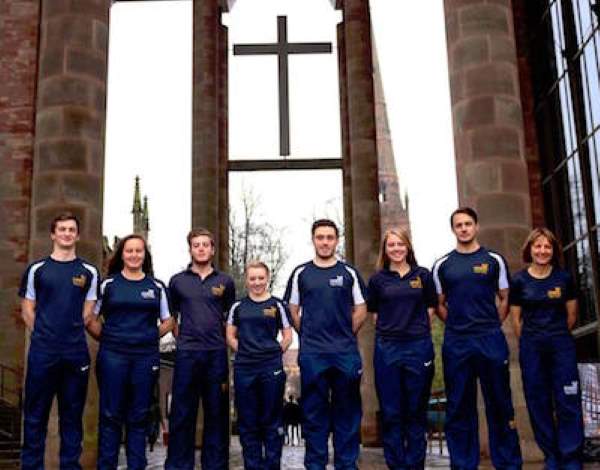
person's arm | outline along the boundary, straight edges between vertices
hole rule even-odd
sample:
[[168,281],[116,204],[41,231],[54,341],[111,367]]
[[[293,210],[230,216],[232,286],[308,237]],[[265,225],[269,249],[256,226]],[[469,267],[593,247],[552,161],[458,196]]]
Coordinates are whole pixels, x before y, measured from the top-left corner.
[[367,308],[366,303],[362,303],[354,306],[352,314],[352,330],[354,335],[358,334],[360,329],[364,323],[367,317]]
[[288,304],[288,306],[292,323],[293,327],[299,334],[300,330],[300,322],[301,324],[300,315],[300,306],[298,305],[292,304]]
[[28,298],[23,298],[21,301],[21,310],[22,318],[26,326],[31,333],[34,327],[35,319],[35,311],[36,301]]
[[433,323],[433,320],[436,313],[436,308],[434,307],[428,307],[427,309],[429,320],[430,328]]
[[95,313],[96,301],[84,301],[83,314],[84,324],[86,329],[90,336],[96,340],[100,339],[102,328],[102,324],[97,314]]
[[378,314],[377,312],[370,312],[372,313],[373,325],[376,326],[377,322]]
[[292,331],[291,327],[286,327],[288,328],[284,328],[281,330],[282,336],[282,338],[279,344],[283,353],[285,353],[291,344],[292,342]]
[[567,325],[570,332],[573,329],[576,323],[578,315],[578,303],[576,299],[570,299],[572,300],[567,300],[566,304],[567,316]]
[[436,314],[441,321],[445,323],[447,319],[448,313],[445,294],[438,294],[438,303],[437,307],[435,311]]
[[502,324],[508,316],[509,308],[509,288],[499,289],[497,296],[498,295],[499,300],[497,308],[500,321]]
[[161,337],[173,330],[175,322],[175,321],[174,317],[170,317],[163,320],[161,318],[161,322],[159,326],[159,336]]
[[515,305],[510,305],[510,313],[514,332],[516,337],[520,339],[522,328],[522,310],[521,306]]
[[226,331],[226,341],[229,346],[234,352],[238,352],[238,342],[237,335],[238,329],[235,325],[231,324],[227,324]]

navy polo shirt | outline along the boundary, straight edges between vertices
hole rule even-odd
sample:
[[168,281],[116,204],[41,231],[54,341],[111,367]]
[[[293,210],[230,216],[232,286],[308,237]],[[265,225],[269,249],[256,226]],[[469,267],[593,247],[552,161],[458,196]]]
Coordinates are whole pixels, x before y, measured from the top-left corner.
[[503,257],[498,254],[481,246],[477,251],[470,253],[461,253],[455,250],[435,262],[432,271],[437,293],[446,295],[448,314],[446,322],[446,334],[469,335],[481,335],[491,333],[499,330],[501,326],[496,304],[496,297],[498,290],[509,288],[509,275],[507,265]]
[[425,268],[417,266],[412,266],[407,274],[402,276],[397,272],[385,268],[376,273],[370,278],[368,288],[368,310],[377,314],[376,333],[379,337],[396,340],[407,340],[431,337],[429,316],[427,309],[437,305],[437,296],[431,273]]
[[138,354],[156,352],[159,347],[159,339],[158,320],[165,320],[171,317],[166,289],[162,282],[147,275],[142,280],[130,280],[124,277],[120,272],[105,279],[100,285],[99,296],[95,311],[97,315],[101,314],[105,320],[103,326],[100,341],[102,346],[114,351],[130,354]]
[[535,336],[550,336],[568,333],[566,302],[578,298],[572,276],[564,269],[554,268],[548,277],[541,279],[535,278],[528,273],[527,269],[517,272],[511,280],[510,305],[521,306],[521,315],[523,323],[522,333]]
[[224,324],[228,312],[235,300],[235,287],[233,279],[227,274],[215,270],[203,279],[190,268],[177,274],[170,279],[169,290],[174,312],[179,312],[181,321],[177,343],[178,349],[196,351],[225,349]]
[[273,297],[259,303],[246,296],[241,300],[234,303],[229,312],[227,323],[237,327],[238,349],[235,359],[235,365],[248,365],[281,363],[282,351],[277,338],[279,330],[290,327],[289,317],[286,308],[280,299]]
[[300,351],[304,353],[358,353],[357,341],[352,329],[352,315],[353,307],[366,302],[366,289],[363,281],[356,269],[349,265],[340,261],[330,267],[319,267],[311,261],[295,268],[288,282],[285,297],[287,303],[301,306]]
[[49,351],[87,351],[87,345],[83,317],[83,306],[85,301],[93,301],[97,300],[98,271],[94,266],[79,258],[69,261],[59,261],[48,257],[30,264],[23,275],[19,292],[20,297],[35,301],[35,316],[34,327],[31,337],[31,344]]

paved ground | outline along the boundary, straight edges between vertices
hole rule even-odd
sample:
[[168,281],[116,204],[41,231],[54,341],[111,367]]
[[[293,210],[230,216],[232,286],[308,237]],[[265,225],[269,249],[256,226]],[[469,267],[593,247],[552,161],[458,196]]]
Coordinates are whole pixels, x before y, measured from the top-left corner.
[[[383,456],[382,449],[378,448],[362,448],[359,463],[360,470],[387,470]],[[303,470],[303,465],[304,447],[293,447],[285,446],[282,459],[282,470]],[[428,454],[426,470],[434,469],[443,470],[449,469],[449,461],[445,449],[443,455],[439,455],[439,449],[434,447],[432,453]],[[149,464],[147,470],[162,470],[165,456],[165,448],[161,445],[155,447],[154,452],[148,452],[148,456]],[[243,470],[243,465],[241,455],[241,450],[238,439],[233,437],[232,441],[230,457],[230,470]],[[524,470],[542,470],[544,466],[540,463],[529,464],[524,466]],[[587,470],[600,470],[600,464],[587,464],[583,467]],[[124,455],[121,454],[119,470],[127,470]],[[480,470],[492,470],[493,468],[489,462],[483,462],[480,466]],[[197,455],[197,469],[200,469],[199,462],[199,458]],[[333,465],[328,465],[328,470],[333,469]]]

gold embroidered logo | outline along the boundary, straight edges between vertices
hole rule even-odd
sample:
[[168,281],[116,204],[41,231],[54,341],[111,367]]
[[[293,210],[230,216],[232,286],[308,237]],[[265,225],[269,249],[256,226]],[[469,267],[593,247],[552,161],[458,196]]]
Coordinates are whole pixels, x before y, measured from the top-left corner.
[[473,272],[477,274],[487,274],[489,269],[489,264],[487,263],[481,263],[483,264],[473,266]]
[[87,279],[86,275],[85,274],[81,274],[81,275],[72,277],[72,281],[73,285],[83,288],[85,286]]
[[263,309],[263,311],[264,315],[268,317],[275,318],[277,312],[277,308],[274,306],[271,307]]
[[555,287],[554,289],[550,290],[547,291],[548,298],[553,299],[560,299],[562,294],[562,291],[560,287]]
[[422,289],[423,286],[422,283],[421,279],[418,275],[415,279],[410,281],[409,284],[411,288],[416,289]]
[[219,286],[215,286],[211,288],[212,294],[219,297],[223,296],[225,290],[225,286],[221,284],[217,285]]

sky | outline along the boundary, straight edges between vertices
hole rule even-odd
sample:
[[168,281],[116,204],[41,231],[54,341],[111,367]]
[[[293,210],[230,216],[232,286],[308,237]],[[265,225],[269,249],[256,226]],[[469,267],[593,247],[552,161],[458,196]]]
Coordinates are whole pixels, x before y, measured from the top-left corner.
[[[150,238],[157,275],[165,281],[188,262],[185,236],[190,227],[191,154],[192,0],[161,2],[116,2],[111,9],[104,204],[104,233],[110,237],[130,233],[134,176],[141,176],[142,193],[148,195],[150,210]],[[408,191],[413,242],[420,263],[427,266],[453,246],[447,218],[456,205],[456,187],[442,0],[419,2],[407,0],[371,0],[372,16],[395,154],[403,191]],[[291,158],[337,158],[341,157],[335,25],[342,19],[326,0],[237,0],[232,12],[222,19],[229,29],[230,44],[276,41],[276,15],[288,15],[288,39],[292,41],[333,43],[333,53],[290,57],[290,102]],[[260,202],[260,219],[282,228],[289,258],[286,270],[312,257],[309,229],[313,217],[335,217],[344,212],[341,206],[341,172],[230,173],[230,201],[235,212],[243,190],[251,189]],[[234,56],[229,52],[230,159],[257,158],[278,158],[277,57]]]

